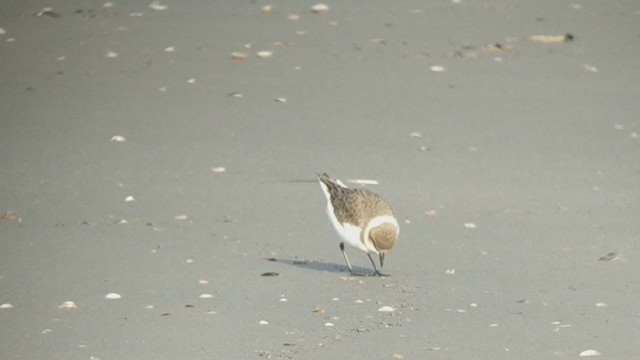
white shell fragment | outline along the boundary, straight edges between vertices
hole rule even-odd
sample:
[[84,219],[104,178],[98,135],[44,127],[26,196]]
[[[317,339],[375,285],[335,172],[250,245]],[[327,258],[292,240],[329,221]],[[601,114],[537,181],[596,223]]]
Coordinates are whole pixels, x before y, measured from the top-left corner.
[[130,195],[125,198],[125,202],[130,202],[135,201],[135,198],[132,196]]
[[281,103],[285,103],[287,102],[287,98],[285,97],[279,97],[275,99],[275,101]]
[[168,6],[160,3],[159,1],[154,1],[150,3],[148,7],[154,10],[158,11],[167,10],[168,8]]
[[200,279],[199,281],[198,279],[198,284],[202,285],[206,285],[209,284],[209,281],[205,279]]
[[454,275],[455,273],[455,269],[448,269],[444,272],[449,275]]
[[580,353],[579,356],[583,357],[596,356],[602,355],[601,353],[596,350],[590,349],[586,350],[585,350]]
[[214,298],[214,295],[208,293],[204,293],[199,296],[202,299],[209,299]]
[[117,143],[125,142],[127,139],[123,136],[119,135],[115,135],[109,140],[112,142],[119,142]]
[[247,58],[247,54],[242,52],[232,52],[231,55],[232,59],[237,60],[243,60]]
[[71,301],[66,301],[64,302],[57,307],[60,309],[76,309],[78,308],[75,302]]
[[335,325],[335,324],[331,322],[327,322],[323,325],[326,327],[334,327]]
[[597,307],[607,307],[608,305],[606,303],[602,302],[599,302],[594,305]]
[[187,83],[192,84],[193,84],[197,81],[196,80],[195,78],[189,78],[191,79],[187,80]]
[[586,63],[582,65],[584,66],[584,68],[586,71],[595,73],[599,71],[597,67]]
[[271,51],[264,50],[262,51],[258,51],[256,54],[257,57],[261,59],[268,59],[273,57],[273,52]]
[[174,221],[175,220],[181,221],[188,220],[188,216],[186,215],[178,215],[174,217]]
[[264,320],[260,320],[259,323],[261,325],[268,325],[269,323],[269,322]]
[[226,172],[226,168],[221,166],[217,167],[212,167],[210,170],[211,172],[216,173],[224,173]]
[[379,312],[392,312],[396,310],[393,307],[389,306],[383,306],[378,309]]
[[470,223],[465,223],[464,226],[466,228],[473,229],[477,228],[477,225],[474,223],[468,222]]
[[15,307],[12,304],[8,303],[4,303],[0,305],[0,309],[9,309]]
[[315,14],[325,13],[325,12],[329,11],[329,6],[323,3],[319,3],[314,5],[311,7],[311,12]]
[[171,46],[167,47],[163,50],[166,52],[173,52],[175,51],[175,47],[174,46]]
[[435,66],[431,66],[430,69],[433,72],[444,72],[445,70],[443,66],[437,65],[433,65]]
[[120,294],[114,293],[109,293],[105,295],[105,299],[113,300],[120,299],[121,299],[122,296]]
[[108,51],[106,55],[109,58],[117,58],[118,56],[118,54],[114,51]]

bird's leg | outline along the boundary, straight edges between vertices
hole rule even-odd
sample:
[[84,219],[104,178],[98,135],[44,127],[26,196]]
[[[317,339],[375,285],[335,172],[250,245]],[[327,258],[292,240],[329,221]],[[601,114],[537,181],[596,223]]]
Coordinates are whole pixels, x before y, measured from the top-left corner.
[[339,244],[340,249],[350,271],[351,275],[354,275],[354,272],[349,260],[345,251],[344,241]]
[[388,277],[391,275],[385,274],[383,273],[378,270],[372,257],[370,253],[367,253],[368,256],[372,264],[374,269],[374,274],[373,272],[372,276],[378,275],[376,276],[383,277]]

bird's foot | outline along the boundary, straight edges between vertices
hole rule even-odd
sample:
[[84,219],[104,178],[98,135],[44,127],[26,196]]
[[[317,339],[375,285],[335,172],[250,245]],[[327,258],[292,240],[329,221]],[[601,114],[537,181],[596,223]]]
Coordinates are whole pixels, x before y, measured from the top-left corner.
[[369,275],[371,276],[386,277],[390,277],[391,275],[383,273],[378,270],[375,270],[374,272]]

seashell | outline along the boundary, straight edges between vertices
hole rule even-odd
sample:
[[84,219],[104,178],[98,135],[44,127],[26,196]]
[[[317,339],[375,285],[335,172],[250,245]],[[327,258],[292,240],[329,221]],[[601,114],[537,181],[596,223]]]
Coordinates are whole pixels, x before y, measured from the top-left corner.
[[148,7],[154,10],[158,11],[167,10],[168,8],[168,6],[160,3],[159,1],[154,1],[150,3]]
[[174,221],[175,220],[181,221],[188,220],[188,216],[183,214],[184,215],[178,215],[174,217]]
[[256,55],[258,58],[263,59],[269,59],[273,57],[273,52],[271,51],[264,50],[262,51],[258,51]]
[[329,10],[329,6],[323,3],[319,3],[314,5],[311,7],[311,12],[315,14],[319,14],[328,12]]
[[109,140],[112,142],[119,142],[117,143],[125,142],[127,139],[123,136],[119,135],[115,135]]
[[113,300],[120,299],[121,299],[122,296],[120,294],[114,293],[109,293],[105,295],[105,299]]
[[379,312],[393,312],[396,310],[393,307],[389,306],[383,306],[378,309]]
[[243,60],[247,58],[247,54],[242,52],[232,52],[231,55],[232,59],[237,60]]
[[66,301],[64,302],[57,307],[60,309],[76,309],[78,308],[74,301]]
[[585,350],[579,353],[579,356],[584,357],[593,356],[597,356],[602,355],[601,353],[596,350],[590,349],[586,350]]

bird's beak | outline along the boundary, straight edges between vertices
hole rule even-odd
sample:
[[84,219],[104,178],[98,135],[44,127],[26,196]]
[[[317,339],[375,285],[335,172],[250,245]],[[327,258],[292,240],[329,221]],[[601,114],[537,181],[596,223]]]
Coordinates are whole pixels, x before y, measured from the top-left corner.
[[381,267],[382,269],[384,261],[385,255],[385,253],[379,253],[379,258]]

